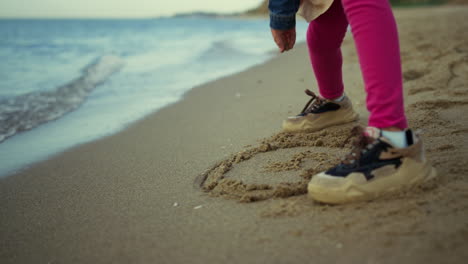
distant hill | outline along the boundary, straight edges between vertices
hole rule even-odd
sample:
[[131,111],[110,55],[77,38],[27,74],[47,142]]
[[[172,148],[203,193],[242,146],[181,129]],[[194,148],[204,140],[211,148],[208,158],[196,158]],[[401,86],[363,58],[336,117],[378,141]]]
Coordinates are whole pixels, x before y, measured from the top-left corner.
[[245,12],[246,15],[265,15],[269,13],[268,6],[268,0],[264,0],[257,8],[251,9]]
[[[414,5],[435,4],[468,4],[468,0],[390,0],[390,2],[394,5]],[[246,11],[245,15],[265,15],[269,13],[268,8],[268,0],[264,0],[258,7],[250,10]]]
[[[251,16],[264,16],[269,14],[268,5],[269,0],[264,0],[258,7],[248,10],[242,13],[221,14],[209,12],[196,12],[182,13],[174,15],[173,17],[224,17],[244,15]],[[468,4],[468,0],[390,0],[391,4],[395,6],[409,6],[426,5],[449,4]]]
[[212,17],[210,18],[216,17],[227,16],[225,15],[224,15],[212,12],[204,12],[201,11],[197,12],[179,13],[174,15],[171,17],[178,18],[196,17]]

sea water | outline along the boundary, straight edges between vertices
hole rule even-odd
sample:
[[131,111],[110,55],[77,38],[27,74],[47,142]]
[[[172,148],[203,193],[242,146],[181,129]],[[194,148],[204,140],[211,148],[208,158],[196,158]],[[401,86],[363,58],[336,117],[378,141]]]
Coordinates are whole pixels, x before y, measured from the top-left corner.
[[[276,48],[271,36],[267,19],[254,19],[195,17],[164,18],[129,20],[0,20],[0,176],[6,176],[70,147],[114,133],[148,114],[177,101],[191,88],[219,77],[241,71],[253,65],[261,63],[272,57]],[[298,23],[298,32],[305,32],[306,23]],[[298,41],[304,40],[303,34],[298,34]]]

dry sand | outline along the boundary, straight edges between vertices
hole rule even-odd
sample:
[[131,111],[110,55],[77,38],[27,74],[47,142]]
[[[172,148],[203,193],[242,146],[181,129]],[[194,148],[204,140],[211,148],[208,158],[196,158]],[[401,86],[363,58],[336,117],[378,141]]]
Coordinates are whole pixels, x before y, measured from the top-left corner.
[[[465,263],[468,256],[468,87],[468,7],[440,7],[401,10],[396,11],[401,37],[407,111],[412,127],[422,129],[428,157],[439,172],[439,179],[415,190],[365,203],[331,206],[316,203],[306,198],[304,186],[313,173],[328,166],[348,149],[341,146],[351,125],[329,129],[325,132],[292,134],[278,133],[282,118],[298,112],[306,100],[301,91],[315,86],[304,45],[298,45],[294,50],[246,71],[196,88],[189,92],[182,101],[151,115],[120,133],[73,149],[0,181],[0,263],[445,263]],[[364,124],[367,117],[360,71],[352,40],[348,34],[343,47],[345,60],[344,71],[347,92],[361,115],[360,123]]]

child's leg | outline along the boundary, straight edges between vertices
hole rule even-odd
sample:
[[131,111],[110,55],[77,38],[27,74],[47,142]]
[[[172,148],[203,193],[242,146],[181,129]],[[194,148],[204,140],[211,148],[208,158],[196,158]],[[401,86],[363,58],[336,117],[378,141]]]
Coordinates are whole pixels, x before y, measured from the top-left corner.
[[402,77],[399,44],[397,29],[394,17],[388,0],[342,0],[343,7],[352,30],[358,53],[367,94],[367,107],[370,113],[369,126],[381,128],[396,127],[402,129],[407,128],[407,123],[404,111],[402,88]]
[[[411,130],[391,132],[387,130],[402,130],[406,128],[407,124],[404,112],[402,90],[402,79],[398,38],[396,24],[388,0],[334,0],[342,3],[348,20],[351,26],[358,53],[367,93],[367,106],[370,112],[369,125],[383,129],[382,134],[371,135],[372,130],[365,133],[358,131],[361,135],[351,153],[338,165],[324,172],[314,175],[308,185],[308,193],[313,199],[328,203],[343,203],[358,200],[369,200],[386,193],[405,189],[432,179],[436,176],[436,172],[427,161],[423,158],[424,154],[422,142]],[[379,137],[383,136],[386,140]]]
[[342,56],[340,47],[346,32],[348,26],[348,22],[344,13],[340,0],[335,0],[330,9],[309,24],[307,35],[307,40],[310,58],[321,96],[328,99],[333,99],[339,97],[343,94],[342,67]]

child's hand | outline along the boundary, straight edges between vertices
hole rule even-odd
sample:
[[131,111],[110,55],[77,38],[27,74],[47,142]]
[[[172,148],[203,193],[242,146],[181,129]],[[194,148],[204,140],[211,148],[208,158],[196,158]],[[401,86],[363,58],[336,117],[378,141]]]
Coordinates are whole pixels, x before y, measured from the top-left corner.
[[273,38],[279,49],[281,53],[285,51],[287,51],[293,48],[296,40],[296,32],[295,28],[294,28],[287,30],[280,30],[274,29],[272,28],[271,30]]

